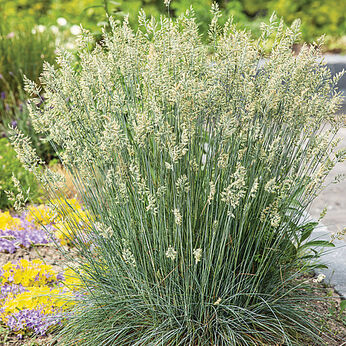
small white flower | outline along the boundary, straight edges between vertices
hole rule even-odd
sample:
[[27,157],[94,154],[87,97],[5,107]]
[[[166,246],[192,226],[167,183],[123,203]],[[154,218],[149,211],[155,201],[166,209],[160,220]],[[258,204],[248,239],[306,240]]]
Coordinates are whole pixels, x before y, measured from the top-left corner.
[[51,30],[53,34],[57,35],[59,32],[59,28],[57,26],[53,25],[50,27],[50,31]]
[[318,277],[312,280],[314,283],[319,283],[323,281],[326,277],[324,274],[320,274],[317,276]]
[[107,227],[107,226],[99,222],[94,222],[94,226],[97,231],[103,238],[108,239],[111,237],[112,237],[113,233],[114,233],[112,227],[110,226]]
[[269,193],[274,193],[278,188],[278,186],[276,184],[276,180],[277,179],[273,178],[267,182],[265,186],[265,191]]
[[65,18],[61,17],[60,16],[57,20],[58,25],[61,26],[65,26],[67,24],[67,20]]
[[136,267],[136,261],[134,256],[129,247],[129,243],[128,240],[124,239],[122,239],[123,246],[122,257],[125,263],[130,265],[134,267]]
[[196,249],[194,249],[193,252],[193,254],[195,258],[195,263],[198,264],[196,263],[200,262],[202,255],[202,249],[200,248]]
[[74,35],[79,35],[81,33],[81,29],[80,26],[76,25],[72,25],[70,29],[71,34]]
[[204,154],[203,153],[202,158],[201,162],[202,160],[202,165],[205,165],[206,164],[207,156],[208,155]]
[[274,210],[271,216],[270,223],[271,221],[271,226],[275,228],[279,227],[281,219],[280,215],[278,214],[276,210]]
[[252,198],[256,196],[256,193],[258,189],[258,178],[256,177],[253,184],[251,189],[250,192],[250,197]]
[[230,218],[235,218],[235,216],[232,209],[227,211],[227,216],[232,217]]
[[173,247],[170,246],[170,248],[169,246],[165,254],[167,258],[170,258],[173,262],[176,258],[177,252],[175,251]]
[[216,191],[216,184],[212,181],[209,182],[210,188],[210,190],[209,195],[207,201],[208,204],[211,204],[211,202],[213,199],[215,195]]
[[182,175],[177,181],[176,183],[177,193],[180,194],[180,193],[184,192],[188,193],[190,189],[189,182],[189,181],[186,175]]
[[38,25],[37,27],[37,31],[41,33],[43,33],[46,29],[47,28],[43,25]]
[[37,33],[36,29],[32,29],[31,32],[32,34],[36,34]]
[[71,50],[72,50],[76,47],[75,46],[73,43],[69,42],[66,44],[66,49]]

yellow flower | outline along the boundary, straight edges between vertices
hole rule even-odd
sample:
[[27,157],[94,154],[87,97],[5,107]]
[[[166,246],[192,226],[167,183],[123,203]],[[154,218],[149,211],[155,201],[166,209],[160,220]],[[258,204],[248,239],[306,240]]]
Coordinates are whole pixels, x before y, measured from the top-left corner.
[[59,239],[61,244],[64,245],[68,245],[70,244],[70,240],[73,234],[73,230],[68,222],[63,222],[63,221],[54,225],[55,231],[54,233],[57,239]]
[[45,205],[40,205],[38,206],[29,206],[28,209],[28,213],[26,219],[30,222],[34,222],[38,224],[41,224],[46,225],[53,222],[56,216],[52,209],[49,207]]
[[66,269],[64,273],[64,281],[58,282],[57,276],[50,265],[47,265],[38,259],[30,261],[23,259],[16,264],[9,262],[5,264],[2,268],[3,273],[2,278],[2,284],[9,282],[23,285],[27,291],[17,294],[9,293],[6,298],[0,299],[0,319],[6,324],[11,315],[25,309],[32,310],[39,310],[46,315],[55,314],[57,310],[66,310],[71,308],[75,303],[75,295],[73,291],[81,286],[81,282],[76,276],[72,269]]
[[52,266],[46,265],[40,260],[34,260],[30,262],[22,258],[17,264],[13,264],[9,262],[2,267],[3,271],[2,278],[2,284],[8,282],[12,282],[18,285],[20,284],[25,287],[36,286],[43,286],[53,282],[57,282],[57,275],[53,270]]
[[37,309],[41,309],[43,313],[47,314],[52,313],[54,309],[58,308],[67,309],[73,305],[71,292],[67,292],[60,288],[51,288],[47,286],[41,287],[29,287],[27,291],[14,296],[11,294],[9,294],[5,302],[2,306],[4,312],[3,319],[7,315],[17,312],[18,310],[31,309],[29,310]]
[[29,212],[26,219],[31,222],[33,221],[38,224],[46,225],[51,223],[54,224],[56,238],[59,239],[62,245],[71,245],[68,238],[73,235],[76,230],[81,230],[81,227],[87,227],[90,223],[89,221],[91,218],[88,212],[84,210],[79,202],[76,198],[71,199],[55,199],[51,201],[54,209],[46,205],[32,206],[28,208]]
[[65,218],[71,215],[72,214],[84,213],[81,205],[76,198],[72,198],[74,199],[54,199],[51,204],[55,207],[57,212],[56,219],[58,221],[60,221]]
[[73,271],[73,270],[69,268],[65,270],[64,274],[65,278],[64,283],[67,288],[71,290],[75,290],[81,287],[82,283],[81,281],[76,275]]
[[0,230],[15,228],[21,227],[20,226],[21,222],[19,218],[13,217],[11,215],[8,211],[6,212],[1,212],[0,210]]

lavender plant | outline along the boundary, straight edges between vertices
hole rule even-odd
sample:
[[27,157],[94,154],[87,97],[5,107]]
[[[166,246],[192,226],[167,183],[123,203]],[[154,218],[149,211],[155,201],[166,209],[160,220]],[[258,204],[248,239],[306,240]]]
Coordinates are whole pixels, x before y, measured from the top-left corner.
[[[301,307],[302,299],[297,278],[314,264],[302,260],[310,227],[299,226],[302,215],[322,187],[324,179],[333,166],[344,158],[346,152],[335,152],[337,131],[342,120],[335,113],[341,100],[335,86],[340,76],[333,78],[320,57],[319,46],[304,47],[296,57],[290,49],[300,34],[298,21],[287,29],[273,16],[268,24],[262,24],[262,36],[255,40],[246,31],[238,31],[231,19],[221,28],[217,22],[222,13],[213,5],[208,45],[202,44],[192,8],[176,20],[163,17],[158,22],[141,12],[138,31],[133,32],[126,19],[120,27],[111,20],[112,30],[95,49],[90,50],[91,35],[84,30],[79,41],[80,72],[74,72],[72,55],[61,51],[58,57],[59,69],[45,63],[41,81],[44,88],[44,102],[40,99],[41,91],[33,82],[26,80],[26,88],[33,98],[30,107],[32,121],[37,131],[48,134],[70,172],[90,214],[90,227],[84,227],[70,217],[71,240],[78,254],[74,259],[87,293],[76,302],[73,315],[62,331],[60,340],[81,342],[85,345],[221,345],[296,344],[298,335],[317,337],[309,315]],[[22,135],[13,136],[14,145],[25,166],[35,173],[53,196],[59,193],[54,183],[56,176],[41,168],[39,159],[29,151],[29,143]],[[263,56],[269,42],[273,43],[269,56]]]

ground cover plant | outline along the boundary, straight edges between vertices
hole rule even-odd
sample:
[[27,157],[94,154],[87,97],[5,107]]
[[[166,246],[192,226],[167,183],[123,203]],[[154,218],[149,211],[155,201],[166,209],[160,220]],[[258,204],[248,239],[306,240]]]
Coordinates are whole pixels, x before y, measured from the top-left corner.
[[[157,21],[141,12],[138,31],[133,31],[126,20],[119,26],[110,19],[112,30],[94,50],[90,49],[91,35],[84,30],[79,41],[80,72],[74,71],[72,54],[63,51],[58,54],[58,69],[46,63],[41,79],[44,90],[28,79],[25,86],[32,97],[30,105],[32,123],[37,131],[47,134],[73,179],[88,212],[84,224],[79,222],[80,211],[68,203],[61,209],[61,199],[51,200],[67,223],[63,232],[77,251],[73,259],[87,293],[77,300],[71,315],[59,336],[60,343],[81,342],[85,345],[144,345],[148,344],[197,345],[215,344],[219,345],[298,344],[302,336],[318,340],[318,333],[305,309],[301,309],[302,299],[298,278],[315,266],[316,255],[308,248],[331,244],[323,241],[307,242],[315,224],[302,222],[302,216],[322,186],[324,179],[335,163],[344,159],[345,151],[334,151],[338,141],[334,138],[342,120],[335,113],[341,100],[336,84],[341,75],[333,78],[319,57],[319,46],[304,46],[296,57],[292,52],[292,46],[299,37],[299,22],[284,30],[284,23],[271,16],[269,24],[262,25],[262,36],[254,40],[249,33],[238,30],[230,19],[224,26],[217,25],[221,14],[216,5],[212,9],[213,18],[209,28],[209,44],[202,43],[192,8],[176,20],[164,17]],[[58,196],[62,180],[56,173],[42,167],[42,162],[30,148],[30,142],[14,127],[12,140],[19,157],[27,168],[44,184],[52,199]],[[269,43],[272,48],[269,55],[265,56]]]
[[[79,294],[78,290],[80,283],[71,269],[64,268],[63,263],[56,262],[53,257],[48,260],[55,265],[48,265],[40,253],[42,248],[52,247],[54,241],[67,247],[68,243],[60,229],[64,226],[64,222],[53,208],[46,205],[29,205],[21,215],[13,215],[9,212],[0,212],[0,255],[8,254],[9,259],[0,261],[4,263],[0,268],[0,324],[8,330],[8,334],[14,336],[16,340],[33,336],[45,336],[52,331],[52,326],[58,326],[68,317],[71,306],[74,302],[70,297]],[[34,259],[27,259],[20,255],[11,259],[10,256],[24,249],[35,252]],[[75,210],[81,210],[81,205],[75,198],[63,201],[74,206]]]
[[70,297],[78,291],[79,281],[67,270],[61,273],[56,273],[50,265],[47,265],[38,259],[31,261],[22,259],[16,263],[9,262],[1,267],[0,274],[0,314],[1,322],[7,326],[17,337],[22,338],[24,334],[33,333],[37,335],[45,335],[54,325],[61,324],[62,320],[68,317],[67,312],[71,307]]
[[0,252],[15,253],[17,249],[22,247],[29,248],[33,245],[41,245],[48,244],[50,241],[45,230],[41,227],[33,222],[30,222],[25,216],[19,217],[13,216],[8,212],[0,212]]
[[[33,246],[39,246],[51,244],[55,242],[64,245],[68,245],[69,240],[72,236],[68,222],[60,217],[58,211],[46,205],[29,205],[21,215],[11,215],[10,211],[0,212],[0,252],[12,253],[16,252],[19,248],[29,248]],[[87,216],[87,212],[83,210],[79,202],[75,199],[67,199],[66,202],[70,205],[74,205],[74,210],[70,210],[69,217],[71,218],[73,213],[78,223],[86,228]],[[69,234],[69,238],[64,237],[66,232]]]

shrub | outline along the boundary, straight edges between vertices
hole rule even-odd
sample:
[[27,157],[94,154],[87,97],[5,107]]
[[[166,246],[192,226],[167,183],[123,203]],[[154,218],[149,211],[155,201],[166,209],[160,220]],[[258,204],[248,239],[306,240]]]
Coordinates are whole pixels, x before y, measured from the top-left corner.
[[335,0],[323,1],[319,0],[315,1],[303,0],[297,1],[277,0],[272,3],[271,8],[276,10],[278,14],[283,16],[287,22],[291,22],[296,18],[300,18],[304,24],[302,28],[302,31],[304,39],[311,42],[319,35],[326,34],[333,35],[334,39],[343,35],[345,35],[346,29],[346,6],[345,2]]
[[0,138],[0,206],[0,210],[3,210],[12,207],[14,203],[13,201],[9,200],[5,191],[12,192],[17,195],[17,188],[12,180],[12,174],[14,174],[19,181],[23,189],[26,191],[30,188],[31,200],[34,201],[40,196],[38,185],[33,175],[25,170],[22,166],[20,162],[16,157],[16,154],[9,142],[6,138]]
[[[77,301],[71,317],[62,332],[62,341],[82,343],[86,345],[224,345],[295,344],[299,335],[317,337],[310,321],[313,316],[303,309],[298,277],[315,264],[301,259],[309,245],[306,241],[313,228],[299,225],[303,214],[321,187],[325,177],[336,162],[343,160],[344,152],[334,152],[337,141],[333,139],[341,121],[334,113],[342,98],[336,91],[337,78],[333,78],[319,57],[319,47],[303,47],[298,56],[293,55],[291,47],[299,36],[298,22],[286,29],[273,17],[262,29],[261,38],[254,40],[247,32],[239,31],[230,20],[221,28],[217,22],[221,14],[214,5],[208,45],[202,44],[192,9],[176,20],[163,17],[157,22],[141,13],[139,20],[140,30],[133,32],[126,21],[120,27],[111,20],[112,30],[94,50],[89,49],[90,35],[84,31],[80,39],[80,73],[74,72],[72,55],[63,51],[58,57],[59,69],[45,63],[42,81],[45,86],[45,100],[39,107],[40,91],[34,82],[26,81],[27,90],[33,97],[30,108],[33,124],[37,130],[47,134],[61,153],[62,162],[69,170],[90,214],[91,227],[82,226],[73,218],[68,221],[73,232],[76,254],[73,258],[88,292]],[[14,145],[25,166],[33,171],[54,196],[61,181],[49,171],[41,172],[38,158],[28,154],[28,141],[18,135],[13,137]],[[263,52],[274,35],[271,53],[264,60]],[[330,131],[323,131],[325,123],[330,123]]]
[[303,39],[311,42],[319,36],[323,34],[333,35],[335,38],[345,34],[345,15],[346,7],[345,3],[338,0],[331,0],[327,1],[317,0],[312,1],[310,0],[240,0],[243,10],[249,17],[264,16],[269,12],[274,10],[277,11],[278,15],[282,16],[287,23],[292,23],[296,18],[300,18],[303,22],[302,29]]

